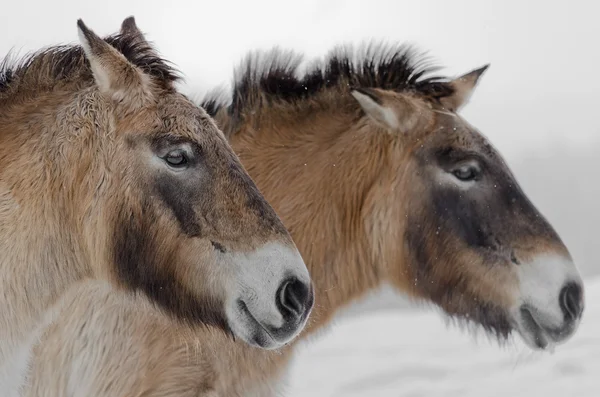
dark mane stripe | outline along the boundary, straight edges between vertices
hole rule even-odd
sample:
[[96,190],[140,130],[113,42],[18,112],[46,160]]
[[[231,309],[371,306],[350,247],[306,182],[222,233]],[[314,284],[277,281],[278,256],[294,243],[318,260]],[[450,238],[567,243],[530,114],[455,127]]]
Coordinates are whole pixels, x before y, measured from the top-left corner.
[[[92,78],[90,68],[80,45],[59,45],[46,48],[27,55],[23,59],[12,61],[9,53],[0,63],[0,97],[6,92],[18,90],[21,83],[46,85],[46,86],[73,78]],[[130,62],[155,79],[157,83],[167,86],[179,79],[179,73],[169,62],[158,56],[155,50],[148,43],[138,40],[135,36],[115,34],[104,38],[107,42],[125,56]]]
[[403,92],[414,92],[430,99],[435,100],[452,94],[453,90],[447,79],[439,76],[426,76],[437,70],[426,56],[419,54],[410,45],[402,44],[391,45],[373,42],[365,42],[357,49],[349,45],[339,46],[330,51],[322,61],[315,61],[302,74],[300,68],[304,57],[299,54],[277,48],[264,52],[255,51],[248,54],[234,73],[233,89],[228,102],[222,99],[222,91],[214,91],[208,94],[202,102],[203,106],[212,117],[225,105],[234,122],[240,120],[244,113],[258,110],[266,103],[277,101],[295,103],[312,97],[326,89],[335,87],[352,86],[363,88],[378,88]]

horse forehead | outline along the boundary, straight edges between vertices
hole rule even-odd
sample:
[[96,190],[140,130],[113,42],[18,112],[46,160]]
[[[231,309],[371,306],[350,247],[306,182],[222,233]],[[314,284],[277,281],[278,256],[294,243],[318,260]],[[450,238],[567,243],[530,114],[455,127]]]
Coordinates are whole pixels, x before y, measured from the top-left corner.
[[216,125],[204,109],[196,105],[183,95],[175,92],[161,97],[158,102],[158,112],[159,116],[162,121],[162,129],[166,132],[196,142],[202,146],[207,145],[213,148],[227,149],[228,147],[226,140]]
[[476,152],[492,160],[497,160],[499,155],[496,149],[486,137],[476,128],[459,115],[455,113],[444,113],[438,120],[438,127],[437,131],[446,139],[449,144],[468,150]]
[[159,96],[159,99],[157,103],[157,109],[162,118],[173,118],[192,119],[201,114],[201,108],[195,105],[188,100],[184,96],[177,93],[166,93]]
[[162,122],[162,127],[171,134],[180,135],[189,139],[206,139],[213,135],[215,127],[211,123],[208,115],[200,108],[196,106],[183,97],[173,96],[175,97],[162,99],[158,105],[158,115]]

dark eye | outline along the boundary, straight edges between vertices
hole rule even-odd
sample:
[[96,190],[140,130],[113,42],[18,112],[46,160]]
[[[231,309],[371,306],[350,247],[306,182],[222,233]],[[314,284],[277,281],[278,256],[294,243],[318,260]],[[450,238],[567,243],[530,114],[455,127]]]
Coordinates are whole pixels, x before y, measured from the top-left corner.
[[452,174],[458,179],[462,181],[471,181],[476,179],[479,174],[479,169],[472,165],[466,165],[452,171]]
[[165,161],[171,166],[175,168],[182,168],[186,166],[188,162],[185,152],[181,150],[174,150],[176,151],[169,152],[164,158]]

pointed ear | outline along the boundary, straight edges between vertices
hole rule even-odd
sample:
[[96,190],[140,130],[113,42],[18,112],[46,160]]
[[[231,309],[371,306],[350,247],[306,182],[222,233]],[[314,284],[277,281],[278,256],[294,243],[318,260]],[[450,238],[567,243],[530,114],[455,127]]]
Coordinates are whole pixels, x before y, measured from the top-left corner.
[[467,104],[480,78],[489,67],[490,63],[461,76],[451,81],[450,83],[454,89],[454,93],[450,96],[441,99],[442,105],[448,110],[456,112]]
[[94,33],[79,19],[77,23],[79,38],[86,57],[89,62],[96,83],[100,91],[109,98],[120,104],[137,107],[142,106],[148,101],[152,99],[152,84],[150,78],[126,59],[124,55]]
[[121,25],[121,29],[120,31],[121,35],[133,37],[136,39],[135,42],[138,43],[146,42],[146,39],[142,32],[138,28],[134,17],[130,16],[123,21]]
[[351,87],[351,93],[366,114],[381,126],[391,132],[409,133],[417,128],[422,118],[422,113],[406,98],[396,98],[392,101],[386,100],[381,93],[372,89]]
[[384,105],[381,99],[375,91],[367,88],[351,88],[351,94],[357,101],[367,115],[386,129],[395,130],[399,128],[399,121],[396,115],[392,109]]

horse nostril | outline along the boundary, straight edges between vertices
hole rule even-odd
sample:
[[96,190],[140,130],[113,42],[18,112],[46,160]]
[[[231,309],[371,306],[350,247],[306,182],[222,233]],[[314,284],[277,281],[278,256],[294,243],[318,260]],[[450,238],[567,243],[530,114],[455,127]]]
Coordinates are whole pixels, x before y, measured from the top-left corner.
[[212,241],[210,241],[213,247],[214,248],[218,251],[225,254],[226,250],[222,244]]
[[520,265],[520,261],[518,260],[514,251],[511,251],[510,260],[511,258],[512,263],[514,263],[516,265]]
[[279,290],[278,297],[278,306],[283,315],[287,316],[291,315],[295,317],[301,317],[304,313],[306,309],[305,307],[309,298],[309,288],[303,283],[296,278],[292,278],[283,283]]
[[561,309],[564,315],[565,321],[572,321],[581,316],[583,310],[582,289],[579,284],[571,282],[564,286],[561,291],[559,297],[559,301]]

